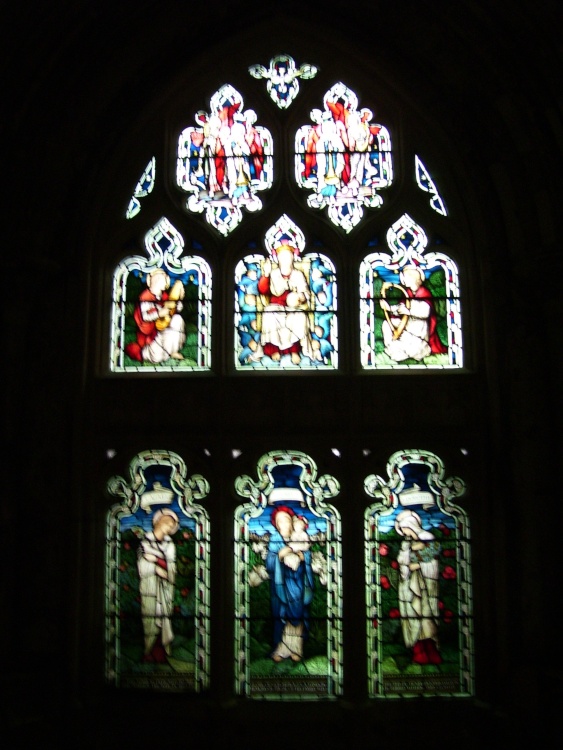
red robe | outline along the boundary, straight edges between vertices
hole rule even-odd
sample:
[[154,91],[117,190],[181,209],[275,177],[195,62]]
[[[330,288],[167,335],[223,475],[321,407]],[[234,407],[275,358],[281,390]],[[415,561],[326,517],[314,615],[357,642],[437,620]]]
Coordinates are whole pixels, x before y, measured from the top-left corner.
[[[139,296],[139,301],[135,307],[133,316],[137,326],[136,342],[131,343],[125,346],[125,353],[132,358],[138,361],[143,361],[142,350],[145,346],[149,344],[155,339],[158,332],[156,325],[156,320],[148,321],[143,318],[141,308],[141,304],[148,301],[153,302],[165,302],[168,298],[168,294],[163,291],[160,301],[149,289],[145,289]],[[159,306],[155,305],[153,310],[156,312]]]
[[421,286],[414,294],[411,289],[407,289],[408,297],[427,302],[430,308],[430,312],[428,320],[428,327],[429,343],[432,353],[437,354],[447,353],[447,347],[442,344],[437,332],[437,319],[431,293],[425,286]]

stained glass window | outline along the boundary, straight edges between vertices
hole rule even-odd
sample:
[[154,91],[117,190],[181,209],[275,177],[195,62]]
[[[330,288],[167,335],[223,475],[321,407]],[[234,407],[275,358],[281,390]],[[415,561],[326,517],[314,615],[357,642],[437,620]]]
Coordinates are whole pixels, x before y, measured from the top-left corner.
[[126,213],[126,218],[130,219],[137,215],[141,209],[140,199],[145,197],[153,191],[155,180],[156,161],[154,156],[147,165],[135,188],[134,192],[130,200]]
[[[432,233],[437,225],[446,237],[449,221],[444,200],[423,161],[412,152],[401,153],[398,164],[414,165],[415,175],[396,173],[391,133],[374,110],[381,93],[367,88],[361,98],[345,83],[322,82],[321,68],[280,53],[265,66],[256,63],[242,72],[264,111],[246,107],[241,92],[228,83],[219,87],[202,110],[188,102],[191,126],[182,119],[163,162],[173,167],[155,183],[155,158],[150,160],[131,197],[126,218],[138,216],[143,198],[152,193],[150,208],[171,202],[175,225],[165,216],[146,225],[145,252],[124,257],[114,270],[109,354],[112,373],[187,374],[195,372],[211,375],[212,273],[221,286],[216,326],[220,363],[204,385],[221,400],[222,374],[233,375],[245,388],[251,380],[253,397],[263,406],[277,372],[289,393],[296,372],[315,389],[323,372],[338,386],[340,368],[393,372],[460,369],[464,364],[458,269],[444,240]],[[339,481],[329,473],[318,478],[314,459],[298,450],[270,450],[273,432],[263,435],[255,476],[230,477],[241,502],[234,512],[234,546],[219,551],[216,560],[223,571],[234,553],[234,664],[230,673],[237,697],[267,700],[333,700],[343,695],[341,514],[328,500],[339,495]],[[469,531],[466,513],[452,501],[464,494],[465,484],[456,477],[446,479],[441,459],[426,450],[404,450],[390,456],[386,481],[373,473],[365,481],[366,493],[376,501],[365,510],[365,586],[349,594],[367,605],[367,683],[369,697],[470,696],[474,692]],[[206,511],[194,501],[204,498],[210,489],[201,475],[188,476],[183,459],[169,451],[144,451],[131,462],[129,481],[114,476],[106,487],[120,501],[110,509],[107,522],[106,597],[107,680],[118,687],[197,692],[209,687],[209,523]],[[209,430],[234,432],[234,418],[214,404],[210,410]],[[348,476],[357,475],[357,462],[348,463],[345,450],[332,449]],[[305,417],[296,428],[308,441],[316,427]],[[306,106],[304,80],[317,92]],[[291,120],[291,105],[310,114]],[[349,574],[364,582],[363,568]],[[244,451],[230,447],[233,461]],[[340,330],[348,334],[339,352]],[[425,217],[413,216],[418,205]]]
[[454,368],[463,366],[463,357],[458,273],[455,263],[441,251],[425,253],[428,242],[424,229],[405,213],[387,232],[387,241],[391,254],[380,252],[370,253],[360,266],[360,315],[361,361],[364,368],[408,369],[423,368]]
[[291,56],[283,54],[271,59],[269,69],[259,64],[254,65],[249,68],[249,74],[258,79],[263,78],[267,80],[267,90],[272,100],[277,104],[280,109],[287,109],[299,92],[299,77],[304,80],[314,78],[318,71],[316,66],[305,63],[297,68],[294,60]]
[[148,257],[132,256],[121,261],[114,272],[111,350],[111,369],[116,372],[206,370],[210,368],[211,292],[211,271],[206,261],[200,256],[182,256],[184,240],[166,218],[162,218],[146,235],[145,242]]
[[242,208],[252,213],[262,208],[262,202],[257,193],[271,187],[273,179],[273,141],[269,131],[257,123],[257,114],[253,109],[245,110],[242,95],[232,86],[226,83],[211,98],[209,112],[201,110],[195,116],[197,125],[185,128],[179,137],[177,159],[177,184],[183,191],[191,193],[184,206],[191,212],[204,213],[209,224],[226,237],[243,219]]
[[260,458],[257,467],[257,481],[245,475],[237,478],[235,486],[237,493],[249,501],[236,509],[234,529],[235,551],[235,684],[237,693],[252,698],[279,699],[330,699],[342,693],[342,622],[340,517],[336,508],[324,502],[339,492],[338,482],[330,474],[317,478],[317,466],[308,455],[294,451],[273,451]]
[[303,232],[284,214],[266,234],[264,244],[268,255],[256,252],[245,256],[238,264],[235,273],[235,355],[237,369],[335,369],[338,361],[336,305],[336,276],[334,267],[329,257],[323,253],[307,251]]
[[366,106],[358,110],[358,99],[355,93],[340,81],[325,93],[322,110],[315,107],[311,112],[312,125],[304,125],[298,129],[295,142],[295,164],[297,185],[310,191],[307,204],[314,209],[327,209],[330,220],[348,233],[359,223],[364,214],[364,207],[375,208],[382,205],[383,199],[379,191],[390,186],[393,179],[393,166],[390,134],[385,126],[372,122],[374,112]]
[[106,551],[106,678],[117,687],[176,692],[200,692],[209,685],[209,524],[206,511],[193,501],[205,497],[209,490],[208,482],[200,475],[187,476],[186,464],[178,455],[167,451],[144,451],[131,460],[129,481],[117,475],[108,482],[108,493],[121,500],[108,512]]
[[365,511],[366,592],[367,614],[368,684],[370,697],[387,698],[448,695],[471,696],[474,689],[469,525],[466,512],[452,501],[465,493],[465,483],[457,477],[446,477],[442,461],[435,454],[422,450],[406,450],[393,453],[387,464],[388,481],[374,474],[365,479],[366,492],[378,500]]
[[444,202],[441,197],[436,186],[424,164],[416,154],[415,156],[415,174],[417,183],[420,189],[430,194],[430,206],[438,213],[444,216],[448,215]]

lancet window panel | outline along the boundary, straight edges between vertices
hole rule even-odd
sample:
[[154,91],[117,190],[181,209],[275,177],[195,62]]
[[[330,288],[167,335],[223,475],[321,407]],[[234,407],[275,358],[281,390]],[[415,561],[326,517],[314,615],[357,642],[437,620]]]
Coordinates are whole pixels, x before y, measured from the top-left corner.
[[180,372],[210,370],[211,365],[211,337],[212,283],[211,270],[206,260],[198,255],[183,255],[184,239],[164,216],[145,236],[147,256],[131,256],[123,260],[115,270],[113,278],[113,301],[110,348],[110,367],[113,372]]
[[469,523],[467,513],[452,501],[465,493],[465,483],[458,477],[446,477],[443,463],[435,454],[422,450],[404,450],[391,455],[387,465],[388,480],[374,474],[367,477],[364,484],[367,494],[378,500],[365,510],[366,612],[368,690],[371,698],[414,698],[422,696],[445,696],[468,697],[474,694],[472,594]]
[[107,485],[108,495],[120,499],[108,511],[106,540],[106,680],[117,688],[172,692],[201,692],[209,687],[210,652],[209,638],[210,622],[210,527],[207,511],[195,501],[206,497],[209,491],[208,481],[198,473],[188,477],[186,464],[176,453],[164,451],[143,451],[131,461],[128,480],[119,476],[112,477]]
[[235,556],[235,693],[254,699],[279,700],[320,700],[333,699],[342,694],[343,667],[342,658],[342,612],[340,516],[336,508],[325,501],[339,492],[338,480],[328,474],[317,478],[317,466],[310,457],[298,451],[271,451],[258,461],[256,481],[245,475],[238,477],[235,484],[236,492],[249,500],[236,509],[234,528]]
[[451,258],[441,251],[426,252],[428,240],[423,228],[405,213],[387,231],[387,243],[391,253],[373,252],[366,256],[360,266],[360,338],[362,367],[366,369],[441,369],[460,368],[463,364],[463,351],[460,290],[457,266]]
[[267,232],[264,239],[264,250],[257,252],[255,248],[238,263],[235,272],[235,366],[241,370],[336,370],[338,362],[337,287],[335,267],[327,254],[307,245],[302,231],[285,213]]

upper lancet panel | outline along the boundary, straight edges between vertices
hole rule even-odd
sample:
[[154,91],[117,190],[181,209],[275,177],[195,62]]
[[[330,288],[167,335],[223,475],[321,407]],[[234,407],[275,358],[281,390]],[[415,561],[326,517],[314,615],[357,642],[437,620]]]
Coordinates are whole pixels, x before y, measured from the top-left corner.
[[[126,256],[114,271],[109,371],[114,372],[183,372],[212,369],[211,273],[225,285],[220,300],[230,299],[214,343],[222,359],[218,368],[243,372],[336,371],[346,362],[364,370],[450,369],[464,367],[458,264],[444,252],[448,223],[452,221],[443,173],[439,171],[440,185],[417,153],[432,157],[430,150],[401,134],[405,119],[381,89],[367,85],[361,96],[345,82],[330,83],[321,67],[280,53],[264,65],[257,63],[237,72],[243,76],[203,94],[209,105],[199,110],[203,97],[194,90],[177,120],[169,150],[150,159],[140,177],[124,212],[132,227],[143,227],[148,256]],[[176,228],[165,218],[142,225],[158,204],[170,200],[170,186],[175,197],[170,216],[181,206]],[[193,254],[183,255],[184,238],[195,227],[210,243],[192,243]],[[375,230],[362,257],[353,239],[370,226]],[[390,106],[380,118],[375,114],[378,101]],[[352,320],[355,336],[342,336]],[[241,243],[233,247],[233,232],[243,235]],[[381,236],[386,236],[388,249],[380,250]]]
[[206,260],[198,255],[183,256],[184,239],[164,216],[145,236],[146,256],[129,256],[119,263],[113,274],[113,297],[110,352],[110,367],[113,372],[127,372],[209,370],[211,363],[210,335],[211,323],[211,270]]
[[315,248],[307,248],[304,233],[287,215],[283,215],[267,232],[264,241],[266,253],[254,252],[248,254],[238,263],[235,273],[235,363],[238,370],[334,370],[338,364],[337,289],[335,268],[329,257]]

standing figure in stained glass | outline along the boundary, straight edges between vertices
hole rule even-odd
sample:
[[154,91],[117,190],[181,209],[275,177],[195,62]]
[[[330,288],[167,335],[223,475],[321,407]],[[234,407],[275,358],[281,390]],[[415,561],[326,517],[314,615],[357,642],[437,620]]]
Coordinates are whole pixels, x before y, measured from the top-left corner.
[[[411,358],[420,361],[431,354],[441,354],[447,352],[447,348],[440,339],[437,332],[437,319],[431,293],[424,283],[425,277],[424,270],[417,265],[404,266],[400,276],[401,286],[387,282],[383,285],[380,305],[385,313],[385,319],[382,324],[382,332],[385,350],[389,357],[398,362]],[[391,305],[385,297],[386,290],[397,285],[404,294],[404,301]]]
[[267,296],[268,301],[263,310],[261,334],[261,354],[271,357],[275,361],[279,361],[285,355],[290,355],[293,364],[299,364],[303,355],[318,362],[322,360],[319,341],[311,336],[311,290],[305,274],[295,266],[294,261],[300,250],[285,240],[273,252],[279,265],[273,267],[269,259],[265,259],[258,285],[259,293]]
[[395,522],[395,530],[404,538],[397,559],[400,575],[398,592],[402,631],[406,648],[412,648],[412,662],[418,664],[440,664],[442,659],[438,650],[438,625],[439,617],[438,586],[440,545],[431,532],[423,530],[420,517],[417,513],[411,510],[404,510],[397,515]]
[[176,550],[174,542],[171,537],[179,529],[179,520],[177,514],[168,507],[156,511],[153,518],[153,531],[148,531],[139,545],[137,566],[140,580],[141,609],[144,635],[144,652],[143,661],[161,663],[167,661],[167,656],[171,656],[171,646],[174,636],[170,619],[173,613],[174,591],[176,572]]
[[271,520],[274,530],[269,540],[266,567],[270,580],[270,600],[274,631],[274,650],[271,655],[276,663],[288,658],[295,662],[301,661],[303,654],[303,646],[309,630],[309,610],[313,595],[314,584],[310,550],[292,549],[293,524],[296,515],[294,509],[280,504],[272,513]]
[[[327,113],[323,114],[320,110],[313,110],[311,116],[317,124],[311,130],[308,147],[313,152],[317,171],[317,193],[324,198],[335,198],[341,184],[341,180],[345,167],[345,145],[342,138],[345,131],[341,121],[335,120]],[[310,175],[306,172],[306,176]]]
[[170,359],[183,359],[181,351],[186,339],[184,319],[179,314],[183,307],[184,289],[181,281],[177,279],[169,293],[170,277],[163,269],[158,268],[147,274],[147,288],[141,293],[133,315],[137,328],[136,341],[126,344],[125,353],[136,361],[158,364]]

